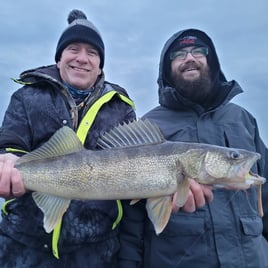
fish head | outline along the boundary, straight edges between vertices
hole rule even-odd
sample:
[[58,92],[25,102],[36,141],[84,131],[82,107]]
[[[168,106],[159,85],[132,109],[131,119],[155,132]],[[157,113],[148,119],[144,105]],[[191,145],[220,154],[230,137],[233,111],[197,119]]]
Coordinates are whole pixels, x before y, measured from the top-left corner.
[[223,147],[216,147],[211,150],[206,150],[203,156],[203,163],[201,164],[198,176],[198,181],[203,184],[220,185],[226,188],[246,189],[253,185],[257,185],[265,183],[265,179],[255,174],[250,171],[252,167],[255,163],[261,157],[258,153],[240,149],[229,148]]
[[193,178],[200,183],[215,186],[215,185],[227,188],[247,189],[252,185],[260,185],[264,183],[266,179],[254,174],[250,171],[255,163],[261,156],[257,153],[242,149],[231,148],[206,144],[191,144],[188,150],[181,154],[179,159],[183,166],[185,172],[185,176]]

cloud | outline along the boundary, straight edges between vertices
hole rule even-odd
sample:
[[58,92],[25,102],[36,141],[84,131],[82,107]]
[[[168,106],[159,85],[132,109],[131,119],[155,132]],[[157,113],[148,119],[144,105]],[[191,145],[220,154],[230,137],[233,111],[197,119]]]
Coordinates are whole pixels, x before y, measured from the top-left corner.
[[246,1],[241,0],[235,1],[227,0],[223,1],[207,0],[200,1],[192,0],[182,2],[177,0],[140,1],[126,0],[102,0],[80,0],[74,1],[53,0],[40,1],[30,0],[24,1],[10,0],[1,2],[0,17],[0,34],[1,38],[0,49],[0,95],[1,99],[0,118],[2,117],[11,94],[17,87],[10,81],[10,77],[18,77],[19,73],[26,69],[53,63],[56,44],[60,35],[67,25],[67,16],[71,9],[75,8],[83,10],[101,32],[106,47],[105,71],[107,80],[119,84],[128,89],[130,95],[136,103],[138,115],[141,115],[158,103],[157,96],[157,81],[159,59],[161,50],[166,40],[174,33],[179,30],[190,27],[200,28],[210,35],[215,44],[223,70],[228,79],[235,79],[241,84],[245,92],[233,100],[244,106],[252,112],[259,122],[264,139],[268,142],[268,127],[266,121],[267,90],[268,86],[267,74],[268,58],[266,52],[268,22],[267,18],[268,0]]

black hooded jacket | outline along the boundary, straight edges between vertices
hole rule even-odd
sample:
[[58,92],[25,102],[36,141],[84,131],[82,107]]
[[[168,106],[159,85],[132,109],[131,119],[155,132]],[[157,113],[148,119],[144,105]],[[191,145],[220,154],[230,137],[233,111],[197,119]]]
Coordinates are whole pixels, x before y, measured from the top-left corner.
[[[52,233],[46,233],[43,227],[43,214],[33,200],[30,192],[23,196],[7,203],[2,214],[2,221],[0,225],[0,244],[5,246],[0,246],[0,267],[44,267],[40,264],[44,262],[45,267],[63,267],[64,262],[69,267],[102,267],[111,266],[111,260],[119,246],[117,236],[118,228],[112,229],[113,224],[117,218],[119,213],[116,201],[72,201],[67,211],[64,215],[57,247],[59,251],[59,260],[55,259],[52,253]],[[104,104],[96,115],[84,143],[85,148],[94,150],[98,149],[96,144],[99,136],[104,132],[121,123],[131,121],[136,117],[132,106],[121,99],[119,94],[128,98],[126,91],[119,86],[105,81],[103,72],[93,91],[80,114],[74,101],[61,80],[56,65],[51,65],[23,72],[20,77],[19,82],[25,85],[13,94],[0,129],[0,147],[2,154],[10,149],[19,155],[23,152],[29,152],[37,148],[47,141],[58,129],[64,126],[69,126],[76,131],[82,118],[100,97],[109,91],[115,90],[118,94]],[[23,246],[24,250],[19,252],[19,244]],[[38,261],[37,255],[41,256]]]
[[[120,267],[135,267],[154,268],[159,267],[207,268],[211,267],[232,268],[256,267],[261,268],[268,267],[268,187],[267,182],[263,187],[263,202],[265,215],[262,219],[258,214],[257,195],[256,186],[247,190],[235,191],[220,189],[214,190],[214,198],[212,202],[192,213],[181,211],[172,214],[168,224],[161,234],[156,235],[153,227],[146,214],[144,203],[140,202],[133,206],[124,203],[124,216],[121,226],[121,238]],[[252,170],[264,177],[268,178],[267,150],[259,135],[258,128],[255,118],[243,108],[231,102],[231,99],[243,91],[236,81],[227,81],[221,70],[217,55],[212,41],[204,32],[194,29],[189,29],[175,34],[166,42],[161,54],[158,80],[159,90],[159,106],[145,114],[143,118],[148,118],[159,126],[167,140],[205,143],[237,148],[241,148],[261,153],[262,157]],[[168,71],[170,63],[167,55],[175,39],[186,35],[192,35],[197,36],[209,46],[209,54],[207,60],[212,71],[211,76],[213,83],[213,90],[207,103],[203,106],[185,98],[172,87],[169,81]]]

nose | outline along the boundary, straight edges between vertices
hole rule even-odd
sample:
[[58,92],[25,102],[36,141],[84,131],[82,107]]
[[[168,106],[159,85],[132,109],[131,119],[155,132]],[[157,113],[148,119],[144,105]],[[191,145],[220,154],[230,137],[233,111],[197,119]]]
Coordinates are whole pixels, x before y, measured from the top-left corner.
[[87,54],[88,53],[84,50],[80,50],[76,57],[76,60],[83,63],[86,62],[87,62],[87,57],[88,59]]
[[191,60],[195,60],[195,58],[189,50],[184,60],[186,61]]

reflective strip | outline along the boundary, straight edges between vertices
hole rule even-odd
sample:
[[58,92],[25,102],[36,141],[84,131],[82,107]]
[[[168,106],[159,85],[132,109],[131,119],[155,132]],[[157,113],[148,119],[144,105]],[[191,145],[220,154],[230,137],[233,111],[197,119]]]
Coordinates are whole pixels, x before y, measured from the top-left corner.
[[18,149],[10,148],[6,148],[5,151],[7,152],[14,153],[18,152],[16,153],[27,153],[27,151]]
[[11,202],[15,200],[15,198],[13,199],[11,199],[4,202],[1,209],[4,214],[7,215],[8,215],[8,213],[6,209],[6,206]]
[[58,246],[58,242],[60,234],[62,221],[62,217],[59,222],[56,226],[53,231],[52,240],[52,251],[55,258],[59,259]]
[[118,93],[118,95],[120,98],[122,100],[128,104],[134,109],[132,110],[135,110],[135,106],[134,102],[127,97],[123,95]]
[[115,91],[110,91],[104,95],[96,101],[93,105],[88,111],[80,123],[80,124],[77,131],[77,135],[83,144],[84,144],[87,134],[94,121],[96,116],[102,105],[110,101],[115,94],[119,94],[118,95],[123,101],[127,103],[134,108],[134,103],[128,98],[122,95]]
[[[77,135],[81,142],[84,144],[86,139],[87,134],[94,121],[96,116],[102,105],[110,101],[115,94],[118,94],[121,100],[125,102],[135,109],[134,102],[125,96],[118,93],[118,92],[114,91],[110,91],[104,95],[96,101],[88,111],[81,121],[77,130]],[[62,221],[62,217],[59,222],[55,228],[54,228],[52,236],[52,251],[55,258],[59,259],[58,248],[58,243],[60,235]],[[114,223],[113,224],[112,229],[114,230],[121,220],[122,218],[123,212],[122,205],[120,200],[116,200],[117,202],[118,211],[118,215]]]
[[26,85],[30,85],[34,83],[32,82],[26,82],[19,79],[11,78],[14,82],[19,84]]
[[121,220],[123,215],[123,210],[122,205],[120,200],[115,200],[117,201],[118,213],[118,214],[117,218],[113,224],[112,229],[113,230],[115,229]]

